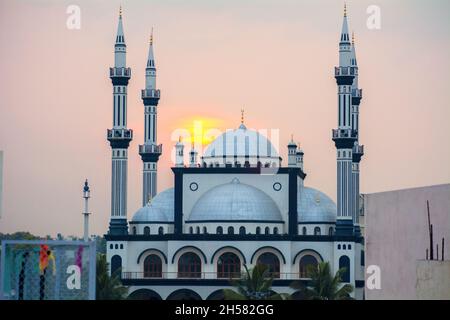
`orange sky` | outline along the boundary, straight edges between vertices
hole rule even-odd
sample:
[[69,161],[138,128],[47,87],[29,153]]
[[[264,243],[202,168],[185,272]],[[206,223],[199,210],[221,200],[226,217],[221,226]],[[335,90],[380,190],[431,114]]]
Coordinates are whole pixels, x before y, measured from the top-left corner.
[[[158,109],[158,138],[165,148],[159,163],[159,191],[173,184],[170,168],[171,133],[176,129],[184,127],[196,119],[208,118],[221,130],[237,127],[240,122],[240,109],[245,106],[246,125],[256,129],[280,129],[280,153],[286,159],[286,145],[292,132],[305,151],[306,185],[319,188],[335,199],[336,178],[335,149],[330,136],[337,122],[336,86],[332,71],[338,60],[338,41],[342,18],[342,1],[327,0],[313,1],[205,1],[122,1],[128,65],[133,69],[128,94],[128,125],[135,133],[129,152],[129,177],[128,218],[139,208],[141,201],[141,161],[136,148],[143,140],[143,107],[139,92],[144,86],[144,73],[150,29],[154,26],[156,63],[158,70],[157,84],[162,96]],[[81,30],[67,30],[65,9],[73,1],[22,1],[2,0],[0,4],[0,59],[1,81],[0,126],[0,150],[4,150],[4,193],[3,215],[0,219],[0,232],[27,230],[37,234],[82,234],[82,206],[81,191],[84,178],[89,178],[92,189],[91,210],[91,231],[101,235],[107,230],[110,202],[110,149],[105,137],[106,129],[111,127],[112,107],[112,88],[107,69],[113,64],[113,49],[119,1],[76,1],[81,9]],[[450,5],[449,1],[360,0],[347,1],[350,27],[356,32],[357,53],[364,96],[361,106],[361,140],[367,151],[361,165],[361,191],[365,193],[450,182],[450,114],[448,86],[450,82]],[[377,3],[381,8],[382,30],[369,30],[366,26],[366,7]]]

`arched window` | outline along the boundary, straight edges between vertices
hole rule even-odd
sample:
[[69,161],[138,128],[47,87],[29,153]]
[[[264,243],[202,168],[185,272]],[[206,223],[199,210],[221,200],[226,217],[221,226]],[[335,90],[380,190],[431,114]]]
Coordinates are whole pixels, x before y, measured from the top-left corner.
[[181,278],[200,278],[201,276],[201,261],[198,255],[192,252],[188,252],[186,253],[185,253],[179,258],[178,263],[178,277]]
[[277,256],[271,252],[267,252],[262,254],[258,257],[257,264],[261,264],[266,265],[269,267],[269,271],[272,277],[276,278],[280,278],[280,262]]
[[132,231],[133,235],[136,235],[137,234],[137,230],[135,226],[133,226]]
[[239,257],[235,254],[231,252],[226,252],[220,256],[217,262],[217,277],[220,278],[238,278],[240,277],[241,267],[241,263]]
[[309,266],[312,266],[317,267],[318,263],[317,259],[313,256],[309,254],[302,256],[299,263],[299,268],[300,278],[309,278],[308,271]]
[[246,230],[245,227],[241,226],[239,229],[239,234],[241,235],[245,235],[246,234]]
[[229,228],[228,226],[228,234],[234,234],[234,229],[231,225]]
[[122,259],[119,255],[114,255],[111,259],[111,274],[116,274],[120,276],[118,277],[121,277]]
[[346,268],[345,269],[341,276],[342,278],[342,282],[350,282],[350,259],[346,256],[344,255],[339,258],[339,269],[344,268]]
[[302,235],[307,235],[307,229],[308,228],[304,227],[302,229]]
[[315,227],[314,230],[314,235],[316,236],[320,236],[321,235],[321,231],[320,227]]
[[190,227],[189,229],[189,233],[192,234],[193,234],[193,227]]
[[158,278],[162,277],[162,262],[161,258],[157,255],[154,254],[150,254],[145,258],[144,263],[144,277],[147,278]]
[[329,229],[329,235],[332,236],[333,234],[333,229],[331,226]]
[[265,234],[268,235],[270,234],[270,230],[269,227],[266,227],[265,230]]
[[146,226],[145,228],[144,226],[144,235],[149,235],[150,233],[150,227]]
[[158,229],[158,233],[159,235],[163,235],[164,234],[164,230],[162,226],[161,225]]
[[273,234],[277,235],[278,233],[278,228],[276,227],[274,227],[273,232]]
[[205,225],[203,228],[203,234],[207,234],[207,228]]
[[198,225],[196,228],[196,233],[199,234],[200,234],[200,228]]
[[219,234],[223,234],[223,228],[220,226],[218,226],[216,230],[216,233]]
[[256,229],[256,234],[259,235],[261,234],[261,229],[262,228],[258,227]]

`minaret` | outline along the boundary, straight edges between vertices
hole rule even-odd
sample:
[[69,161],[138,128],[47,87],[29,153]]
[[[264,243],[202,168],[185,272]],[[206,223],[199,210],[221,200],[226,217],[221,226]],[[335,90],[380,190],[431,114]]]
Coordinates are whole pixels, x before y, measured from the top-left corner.
[[113,86],[113,128],[107,130],[107,139],[110,143],[112,150],[112,170],[111,193],[111,212],[109,233],[113,235],[122,235],[128,233],[127,228],[127,155],[129,144],[132,139],[133,133],[131,129],[127,129],[127,87],[131,74],[131,69],[126,67],[126,47],[122,22],[122,10],[120,9],[118,26],[115,47],[115,62],[114,67],[110,68],[110,76]]
[[175,161],[175,166],[178,167],[183,167],[184,165],[184,145],[181,140],[181,136],[180,136],[178,141],[175,146],[175,154],[176,152]]
[[190,161],[189,166],[192,167],[197,167],[197,157],[198,153],[195,148],[194,142],[193,141],[189,155]]
[[88,203],[90,196],[90,189],[88,184],[88,180],[86,178],[85,183],[83,189],[84,206],[84,210],[83,214],[84,218],[84,236],[83,238],[85,242],[89,241],[89,217],[90,213],[88,207]]
[[297,160],[296,156],[297,150],[297,145],[294,141],[293,139],[293,135],[291,135],[291,139],[288,144],[287,146],[288,150],[288,167],[297,167]]
[[358,80],[358,69],[355,46],[354,34],[352,34],[351,59],[350,64],[354,68],[355,74],[352,87],[352,128],[357,134],[357,138],[354,144],[352,152],[352,185],[353,183],[352,194],[353,199],[352,204],[352,213],[354,224],[354,234],[360,236],[359,216],[360,198],[360,190],[359,186],[360,182],[360,173],[359,164],[364,152],[364,146],[359,144],[359,108],[362,97],[362,89],[359,89]]
[[144,144],[139,146],[139,153],[143,162],[143,192],[142,205],[145,206],[157,193],[157,163],[162,151],[162,145],[157,145],[157,107],[160,97],[160,90],[156,90],[156,70],[153,49],[153,29],[150,36],[148,57],[145,72],[146,81],[145,82],[145,89],[142,90],[141,95],[144,106],[144,135],[145,133]]
[[336,235],[353,235],[353,229],[352,204],[353,203],[352,190],[352,149],[357,138],[356,133],[352,128],[351,121],[351,99],[352,95],[351,91],[353,82],[355,75],[354,67],[350,65],[351,45],[348,30],[348,26],[346,9],[344,6],[344,13],[342,29],[339,45],[339,66],[335,68],[335,76],[338,88],[338,128],[332,130],[332,138],[335,143],[337,151],[337,212]]

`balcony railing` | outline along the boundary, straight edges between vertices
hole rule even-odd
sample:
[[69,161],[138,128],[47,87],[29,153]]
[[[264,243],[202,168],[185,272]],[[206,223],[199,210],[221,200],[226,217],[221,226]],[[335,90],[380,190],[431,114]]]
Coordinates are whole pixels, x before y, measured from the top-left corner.
[[[201,280],[206,279],[229,280],[238,279],[242,276],[239,273],[219,274],[216,272],[122,272],[122,279],[132,280],[151,279],[196,279]],[[275,280],[291,280],[306,279],[300,277],[300,273],[275,273],[272,275]]]
[[362,145],[355,145],[353,148],[353,153],[364,154],[364,146]]
[[111,68],[110,69],[110,77],[131,77],[131,70],[130,68],[118,67],[113,67]]
[[352,96],[355,97],[360,97],[358,98],[362,97],[362,89],[352,89]]
[[143,144],[145,145],[139,145],[139,152],[140,154],[151,153],[157,153],[161,154],[162,152],[162,144],[158,145],[149,145]]
[[354,67],[335,67],[335,76],[352,76],[356,75],[356,68]]
[[333,128],[332,133],[333,138],[355,138],[357,137],[357,133],[356,130],[348,129],[334,129]]
[[141,95],[142,99],[149,98],[160,98],[160,90],[152,89],[145,89],[141,91]]
[[114,138],[115,139],[132,139],[133,135],[133,131],[130,129],[108,129],[107,132],[107,138],[110,139]]

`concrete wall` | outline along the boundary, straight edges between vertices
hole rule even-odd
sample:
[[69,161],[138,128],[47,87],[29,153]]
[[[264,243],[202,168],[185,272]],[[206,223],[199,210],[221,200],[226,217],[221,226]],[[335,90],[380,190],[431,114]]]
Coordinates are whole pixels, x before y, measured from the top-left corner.
[[431,222],[434,228],[435,247],[439,242],[439,256],[441,256],[441,240],[444,236],[446,240],[445,251],[446,260],[450,258],[450,184],[370,194],[364,196],[365,216],[366,268],[371,265],[378,265],[381,270],[381,290],[370,290],[366,288],[366,299],[416,299],[416,285],[417,281],[416,266],[416,261],[426,258],[426,250],[429,246],[429,239],[427,219],[426,200],[430,201]]
[[421,260],[417,262],[417,276],[416,295],[418,299],[441,299],[450,300],[450,261],[427,261]]

